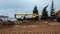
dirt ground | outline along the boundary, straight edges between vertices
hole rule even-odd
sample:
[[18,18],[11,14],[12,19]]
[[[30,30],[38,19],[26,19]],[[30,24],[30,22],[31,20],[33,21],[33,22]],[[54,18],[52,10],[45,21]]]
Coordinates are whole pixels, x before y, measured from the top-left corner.
[[49,22],[43,21],[45,22],[39,21],[35,22],[25,23],[19,25],[15,25],[10,27],[4,28],[0,28],[0,34],[60,34],[60,23],[54,22]]

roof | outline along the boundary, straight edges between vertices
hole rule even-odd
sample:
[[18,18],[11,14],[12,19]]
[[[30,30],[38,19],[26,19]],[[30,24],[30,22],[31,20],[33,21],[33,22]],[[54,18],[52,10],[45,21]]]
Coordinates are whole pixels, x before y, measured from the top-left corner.
[[0,16],[0,18],[10,18],[7,16]]

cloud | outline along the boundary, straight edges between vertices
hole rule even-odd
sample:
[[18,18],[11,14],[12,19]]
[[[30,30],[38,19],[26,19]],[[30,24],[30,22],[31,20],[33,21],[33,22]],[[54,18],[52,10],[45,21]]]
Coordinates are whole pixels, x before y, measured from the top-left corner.
[[[11,15],[13,15],[17,10],[17,13],[26,13],[24,12],[29,11],[29,13],[33,13],[31,12],[33,11],[35,4],[38,8],[40,14],[44,6],[45,7],[48,3],[49,5],[48,10],[50,10],[51,2],[51,0],[0,0],[0,12],[3,12],[0,14],[4,14],[5,12],[5,11]],[[60,0],[54,0],[54,8],[56,9],[60,9],[59,6],[60,8],[60,3],[59,5],[60,1]],[[2,9],[2,10],[1,11],[1,9]],[[13,14],[10,14],[11,13]]]

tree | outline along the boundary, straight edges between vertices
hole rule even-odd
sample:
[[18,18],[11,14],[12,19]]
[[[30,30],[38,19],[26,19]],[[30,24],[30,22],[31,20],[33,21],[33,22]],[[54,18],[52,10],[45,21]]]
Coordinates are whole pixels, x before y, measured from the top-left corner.
[[44,7],[43,10],[41,18],[41,20],[47,20],[48,18],[48,13],[46,9],[48,6],[48,5]]
[[51,11],[50,16],[53,17],[55,16],[51,14],[54,14],[55,12],[54,13],[55,8],[54,10],[54,4],[53,0],[52,0]]
[[54,13],[55,8],[54,10],[54,4],[53,0],[52,1],[51,7],[51,11],[50,16],[52,22],[54,18],[55,19],[57,17],[55,11]]
[[39,14],[38,11],[37,6],[35,6],[33,12],[33,14]]
[[[39,14],[38,11],[37,6],[35,6],[33,11],[33,15],[34,14],[38,15]],[[36,16],[37,17],[33,19],[38,20],[39,20],[39,16]]]

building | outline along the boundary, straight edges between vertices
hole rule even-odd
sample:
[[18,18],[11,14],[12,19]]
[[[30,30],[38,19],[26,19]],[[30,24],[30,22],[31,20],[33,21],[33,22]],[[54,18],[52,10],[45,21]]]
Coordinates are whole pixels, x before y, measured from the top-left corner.
[[7,16],[0,16],[0,19],[3,20],[8,20],[9,17]]

